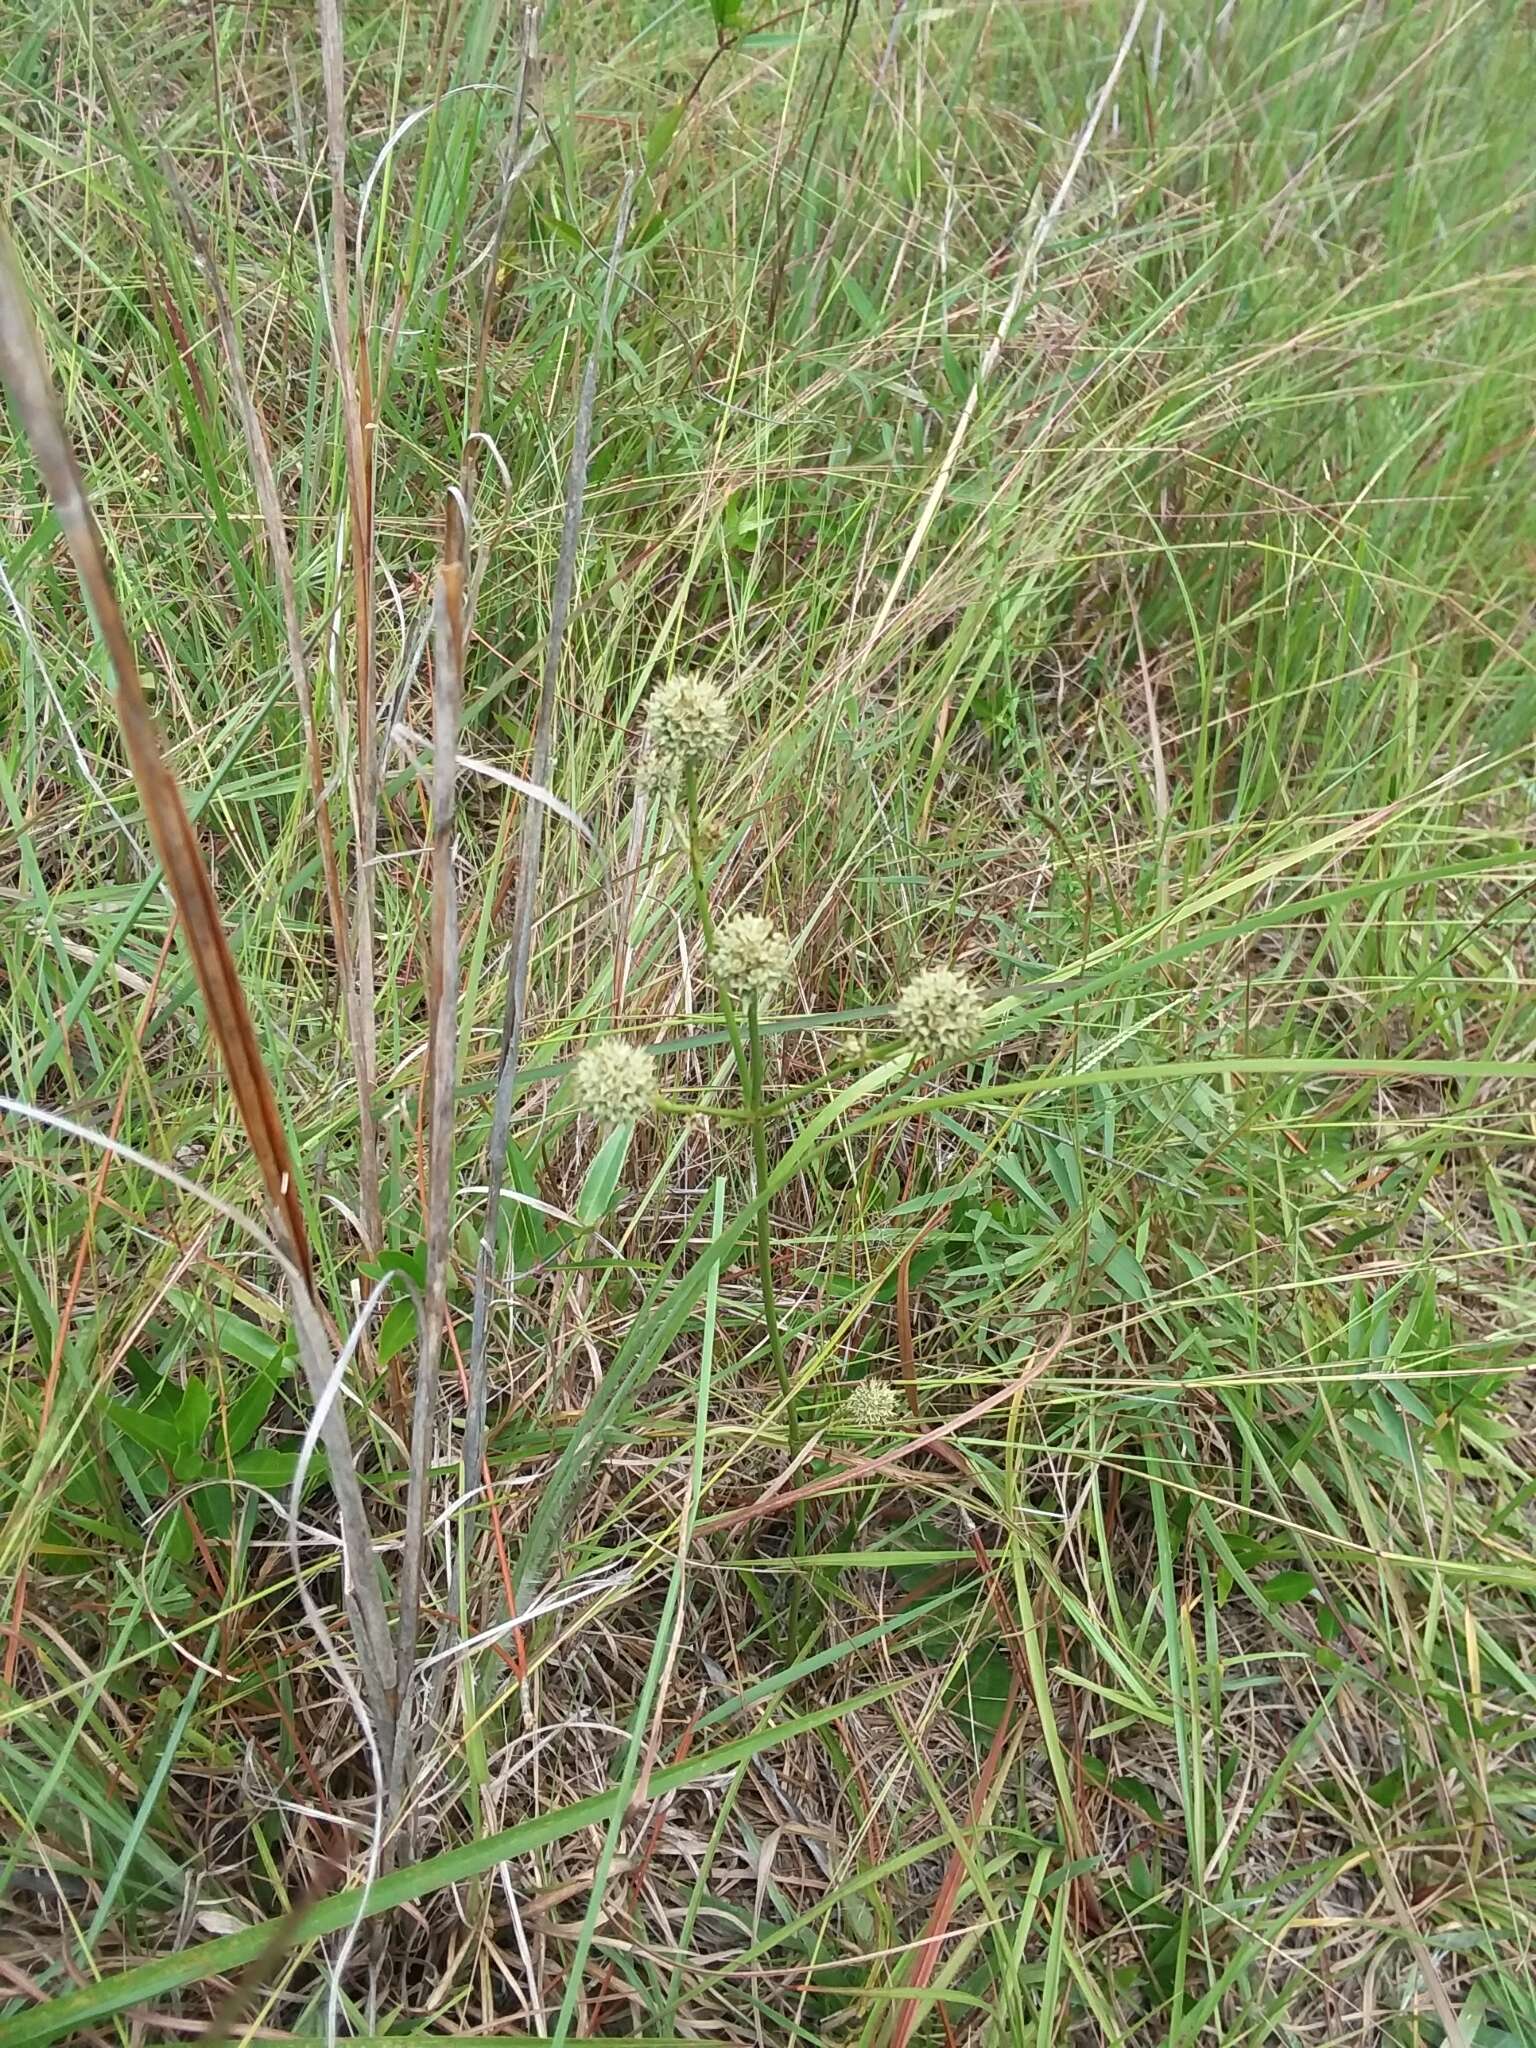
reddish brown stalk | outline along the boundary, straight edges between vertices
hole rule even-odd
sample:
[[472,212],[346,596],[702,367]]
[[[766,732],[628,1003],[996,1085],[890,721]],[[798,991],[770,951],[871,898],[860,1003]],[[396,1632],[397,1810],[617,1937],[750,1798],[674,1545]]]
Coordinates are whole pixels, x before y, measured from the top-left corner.
[[[515,1609],[514,1589],[501,1506],[496,1497],[489,1457],[482,1460],[480,1479],[485,1493],[504,1596],[509,1614]],[[447,1343],[453,1354],[461,1397],[467,1401],[469,1386],[468,1375],[458,1338],[450,1316],[445,1331]],[[516,1631],[515,1636],[518,1660],[524,1655],[522,1631]],[[524,1667],[519,1661],[519,1676],[523,1675]]]
[[[240,1120],[264,1184],[275,1248],[284,1265],[301,1358],[316,1401],[326,1394],[332,1356],[315,1295],[312,1258],[295,1167],[222,922],[212,884],[177,784],[163,756],[80,473],[57,413],[48,372],[8,241],[0,240],[0,370],[29,439],[116,676],[116,709],[141,802],[177,913]],[[333,1402],[326,1410],[323,1428],[351,1578],[348,1604],[355,1618],[366,1687],[383,1742],[392,1742],[394,1713],[388,1627],[375,1570],[367,1516],[343,1411]]]
[[199,410],[206,422],[210,416],[208,397],[191,340],[168,285],[162,278],[157,281],[160,307],[171,329],[180,359],[189,381]]

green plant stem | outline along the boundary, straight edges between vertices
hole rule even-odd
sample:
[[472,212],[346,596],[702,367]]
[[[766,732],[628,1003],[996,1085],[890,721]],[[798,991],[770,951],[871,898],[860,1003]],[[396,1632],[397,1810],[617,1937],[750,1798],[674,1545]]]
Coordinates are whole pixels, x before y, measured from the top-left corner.
[[[714,951],[715,929],[703,868],[696,770],[689,768],[684,773],[688,861],[696,908],[707,951]],[[748,1070],[734,1005],[728,991],[721,990],[722,1015],[738,1074],[744,1077]]]
[[[791,1463],[799,1459],[802,1441],[797,1400],[788,1371],[777,1310],[773,1275],[769,1193],[770,1179],[763,1108],[764,1090],[764,1061],[757,1000],[755,996],[747,1004],[748,1031],[747,1102],[750,1111],[756,1205],[755,1236],[761,1295],[771,1357],[784,1408]],[[799,1653],[799,1577],[791,1578],[789,1635],[792,1652]],[[805,1557],[806,1537],[804,1502],[794,1503],[793,1554],[797,1560]]]
[[[791,1462],[798,1458],[802,1441],[797,1403],[787,1368],[773,1282],[763,1051],[757,1001],[748,1004],[748,1049],[744,1050],[734,1003],[728,990],[720,990],[722,1014],[738,1072],[742,1079],[752,1139],[756,1215],[755,1236],[759,1281],[771,1359],[784,1408]],[[688,860],[698,917],[707,948],[714,950],[715,930],[703,868],[696,772],[690,768],[684,774]],[[799,1654],[799,1578],[792,1576],[787,1635],[791,1654]],[[794,1510],[793,1554],[797,1560],[805,1556],[805,1504],[796,1502]]]
[[786,1410],[791,1456],[798,1456],[801,1440],[797,1405],[789,1381],[775,1299],[771,1262],[771,1229],[768,1203],[769,1171],[764,1121],[762,1113],[764,1086],[763,1053],[756,998],[748,1003],[748,1037],[747,1097],[750,1116],[757,1204],[756,1237],[765,1319],[774,1367]]

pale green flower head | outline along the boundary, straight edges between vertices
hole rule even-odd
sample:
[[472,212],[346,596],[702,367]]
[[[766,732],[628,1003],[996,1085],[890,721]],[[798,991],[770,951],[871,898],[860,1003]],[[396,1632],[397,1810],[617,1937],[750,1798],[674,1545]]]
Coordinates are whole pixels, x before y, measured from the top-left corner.
[[697,773],[725,758],[735,740],[737,727],[725,694],[715,682],[700,673],[684,672],[666,677],[651,693],[645,720],[650,746],[646,770],[652,781],[673,790],[680,786],[688,769]]
[[849,1428],[875,1433],[889,1433],[897,1428],[901,1421],[902,1405],[898,1389],[890,1380],[878,1377],[868,1377],[857,1384],[842,1405],[841,1420]]
[[710,958],[712,971],[717,984],[738,1000],[765,1002],[777,993],[790,971],[794,951],[788,938],[765,917],[745,911],[724,919],[718,926]]
[[582,1053],[574,1063],[571,1080],[572,1095],[577,1107],[601,1124],[621,1124],[637,1121],[656,1105],[657,1085],[654,1061],[647,1052],[622,1039],[608,1039]]
[[978,988],[965,974],[941,966],[920,972],[902,989],[895,1006],[895,1029],[922,1056],[953,1057],[975,1042],[983,1023],[984,1003]]

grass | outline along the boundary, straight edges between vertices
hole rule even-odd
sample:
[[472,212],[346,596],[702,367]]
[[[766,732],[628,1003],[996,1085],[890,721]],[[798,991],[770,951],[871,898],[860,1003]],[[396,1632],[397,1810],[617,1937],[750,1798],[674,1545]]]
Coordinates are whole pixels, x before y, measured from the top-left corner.
[[[259,1220],[263,1187],[151,846],[81,587],[12,414],[3,499],[0,994],[0,2042],[368,2037],[745,2042],[1536,2043],[1536,1463],[1526,1366],[1534,1227],[1531,49],[1518,10],[1482,5],[549,7],[525,78],[519,10],[349,8],[329,131],[319,32],[300,12],[153,4],[133,20],[63,5],[7,15],[0,118],[19,265],[259,1041],[273,1074],[319,1299],[335,1341],[376,1300],[341,1401],[394,1627],[412,1469],[428,1485],[409,1766],[398,1797],[370,1746],[316,1413],[279,1267],[229,1213]],[[656,794],[636,793],[644,707],[656,681],[683,667],[731,690],[740,739],[700,791],[700,859],[712,911],[771,915],[796,941],[789,994],[761,1020],[765,1197],[710,976],[687,845]],[[456,1009],[433,983],[432,594],[454,485],[473,484],[458,781]],[[518,922],[532,914],[489,1306],[485,1475],[461,1467],[487,1146]],[[597,366],[572,595],[545,774],[561,807],[527,835],[532,757],[585,365]],[[891,1036],[891,1005],[922,964],[963,967],[987,991],[975,1046],[944,1068],[913,1066]],[[270,447],[343,901],[329,887],[281,578],[202,242]],[[566,1074],[613,1031],[655,1049],[669,1107],[616,1136],[572,1113]],[[440,1398],[410,1423],[432,1156],[447,1290]],[[338,375],[329,147],[344,161],[347,321],[366,362]],[[850,1434],[841,1409],[871,1375],[917,1404],[898,1431]],[[376,1001],[348,1006],[366,866]],[[360,682],[378,707],[377,794],[359,741]],[[376,1037],[374,1119],[359,1113],[358,1049]],[[377,1233],[366,1194],[370,1122],[378,1134]]]

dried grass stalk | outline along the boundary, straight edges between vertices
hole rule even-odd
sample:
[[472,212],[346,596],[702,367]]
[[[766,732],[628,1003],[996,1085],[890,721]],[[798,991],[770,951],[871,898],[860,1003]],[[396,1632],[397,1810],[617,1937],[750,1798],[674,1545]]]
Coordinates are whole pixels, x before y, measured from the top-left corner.
[[378,1252],[383,1242],[376,1096],[377,1055],[373,869],[377,844],[378,758],[373,675],[373,523],[371,437],[372,398],[366,346],[354,353],[347,243],[344,55],[338,0],[318,0],[331,196],[331,326],[343,415],[354,595],[353,620],[356,691],[356,756],[353,792],[355,820],[353,995],[357,1033],[359,1112],[359,1203],[366,1251]]
[[396,1675],[400,1710],[391,1775],[391,1810],[397,1810],[406,1775],[411,1729],[410,1705],[420,1613],[425,1524],[432,1462],[434,1416],[445,1327],[453,1173],[453,1110],[458,1041],[459,928],[455,868],[455,803],[464,664],[464,597],[463,526],[457,497],[449,497],[444,556],[438,575],[434,608],[434,640],[430,1012],[427,1085],[429,1089],[426,1272],[411,1433],[407,1505],[399,1599]]

